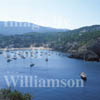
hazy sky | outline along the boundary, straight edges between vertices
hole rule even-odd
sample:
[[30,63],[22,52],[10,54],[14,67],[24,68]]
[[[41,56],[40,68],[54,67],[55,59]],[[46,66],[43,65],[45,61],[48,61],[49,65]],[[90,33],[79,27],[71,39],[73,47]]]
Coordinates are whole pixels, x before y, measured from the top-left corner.
[[100,0],[0,0],[0,21],[20,21],[31,22],[40,25],[52,27],[59,28],[65,28],[72,29],[77,28],[83,26],[96,24],[100,24]]

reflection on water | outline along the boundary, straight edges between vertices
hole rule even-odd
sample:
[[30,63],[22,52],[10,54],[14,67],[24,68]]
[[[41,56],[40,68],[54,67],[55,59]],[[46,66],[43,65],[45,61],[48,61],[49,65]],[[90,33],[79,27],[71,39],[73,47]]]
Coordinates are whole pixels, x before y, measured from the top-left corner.
[[[36,74],[39,78],[48,79],[80,79],[80,74],[81,72],[85,72],[87,74],[88,78],[87,82],[85,83],[85,87],[83,88],[21,88],[18,86],[17,85],[16,89],[22,92],[28,92],[32,94],[35,98],[35,100],[56,100],[54,99],[61,100],[74,100],[72,99],[79,100],[100,100],[100,94],[99,96],[100,90],[100,68],[100,63],[94,62],[85,62],[81,60],[71,59],[67,57],[67,55],[57,52],[53,51],[41,50],[30,51],[32,50],[24,50],[24,51],[23,55],[21,50],[17,51],[14,51],[6,52],[6,54],[4,54],[0,55],[0,87],[3,88],[7,88],[7,86],[4,80],[4,75],[30,75],[35,76]],[[30,67],[30,64],[34,64],[34,66]],[[48,58],[48,62],[46,62],[46,58]],[[7,60],[11,60],[12,61],[7,61]],[[13,87],[12,88],[13,90]]]

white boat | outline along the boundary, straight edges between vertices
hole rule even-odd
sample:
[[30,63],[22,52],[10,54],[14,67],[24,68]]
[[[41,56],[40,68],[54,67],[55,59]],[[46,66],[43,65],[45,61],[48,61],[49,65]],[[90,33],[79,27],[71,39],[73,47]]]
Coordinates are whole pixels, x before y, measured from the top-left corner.
[[83,80],[87,80],[87,76],[83,71],[80,75]]

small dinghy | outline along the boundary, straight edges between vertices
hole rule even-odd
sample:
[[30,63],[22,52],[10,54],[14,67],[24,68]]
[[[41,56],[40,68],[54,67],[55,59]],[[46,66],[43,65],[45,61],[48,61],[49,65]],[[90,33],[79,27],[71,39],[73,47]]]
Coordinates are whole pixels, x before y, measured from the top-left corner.
[[46,58],[45,61],[48,62],[48,58]]
[[20,57],[23,59],[25,59],[25,57],[23,56]]
[[18,59],[14,57],[13,60],[17,60]]
[[12,61],[11,59],[7,59],[7,61],[8,63]]
[[83,79],[85,82],[87,79],[87,75],[83,72],[80,74],[82,80]]
[[0,55],[1,54],[4,52],[0,51]]
[[36,65],[34,64],[30,64],[30,67],[34,67]]

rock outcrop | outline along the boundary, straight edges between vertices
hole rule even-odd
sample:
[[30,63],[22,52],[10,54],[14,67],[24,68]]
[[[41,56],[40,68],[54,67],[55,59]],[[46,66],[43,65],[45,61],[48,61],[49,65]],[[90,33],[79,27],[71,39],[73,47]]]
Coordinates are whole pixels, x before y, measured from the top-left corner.
[[73,49],[73,45],[68,51],[71,55],[68,57],[72,58],[83,59],[87,61],[100,61],[100,38],[96,39],[98,40],[94,40],[94,41],[91,45],[90,43],[86,45],[80,46],[79,48],[75,49],[75,46]]

